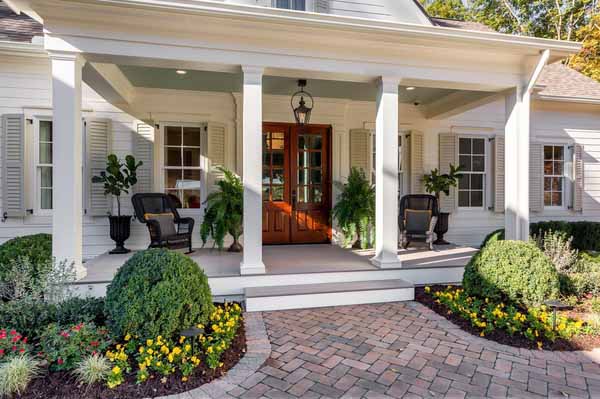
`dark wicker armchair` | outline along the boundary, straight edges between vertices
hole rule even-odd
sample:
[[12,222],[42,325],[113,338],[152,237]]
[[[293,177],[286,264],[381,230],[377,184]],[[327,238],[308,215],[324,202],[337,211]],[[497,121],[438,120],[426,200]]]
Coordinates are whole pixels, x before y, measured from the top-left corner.
[[194,219],[187,217],[181,218],[172,200],[168,195],[160,193],[139,193],[132,196],[132,201],[136,217],[139,221],[147,225],[151,239],[150,248],[155,247],[166,247],[171,249],[188,247],[188,253],[192,253],[192,236],[194,224]]
[[432,251],[433,250],[434,230],[439,214],[438,203],[435,196],[423,194],[412,194],[401,197],[398,219],[400,234],[400,243],[405,250],[413,241],[421,241],[427,243]]

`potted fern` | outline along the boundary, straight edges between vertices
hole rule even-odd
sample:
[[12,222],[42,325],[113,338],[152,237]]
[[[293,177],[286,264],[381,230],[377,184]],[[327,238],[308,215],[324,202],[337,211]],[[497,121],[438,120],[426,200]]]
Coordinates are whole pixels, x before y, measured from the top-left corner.
[[[461,167],[450,164],[450,169],[449,173],[442,174],[437,168],[432,170],[430,173],[425,175],[423,179],[426,191],[431,194],[435,195],[439,205],[442,193],[448,196],[452,187],[457,187],[459,179],[462,177],[461,171]],[[437,238],[434,244],[439,245],[448,245],[449,243],[444,240],[444,235],[448,230],[448,223],[449,213],[440,211],[438,220],[434,230]]]
[[104,196],[111,195],[117,200],[117,215],[109,215],[110,231],[111,239],[115,240],[116,246],[109,254],[123,254],[131,251],[124,247],[124,242],[129,238],[130,234],[131,215],[121,215],[121,207],[120,196],[124,193],[129,193],[129,191],[137,182],[137,170],[143,163],[142,161],[136,162],[135,158],[131,155],[127,155],[123,164],[114,153],[107,156],[107,165],[105,171],[101,172],[99,176],[92,176],[92,183],[103,183],[104,187]]
[[218,190],[209,194],[205,202],[206,206],[205,211],[204,218],[200,228],[200,234],[204,245],[211,236],[215,244],[221,250],[223,249],[225,236],[229,234],[233,237],[233,242],[227,251],[232,252],[240,252],[244,249],[239,242],[239,238],[243,232],[243,186],[240,178],[231,171],[220,166],[216,169],[222,173],[224,178],[217,182]]
[[371,245],[369,232],[371,229],[375,216],[375,191],[374,187],[367,179],[363,170],[353,167],[351,170],[346,183],[336,182],[334,183],[340,192],[335,206],[332,211],[332,215],[346,238],[353,238],[354,236],[358,237],[351,247],[359,249]]

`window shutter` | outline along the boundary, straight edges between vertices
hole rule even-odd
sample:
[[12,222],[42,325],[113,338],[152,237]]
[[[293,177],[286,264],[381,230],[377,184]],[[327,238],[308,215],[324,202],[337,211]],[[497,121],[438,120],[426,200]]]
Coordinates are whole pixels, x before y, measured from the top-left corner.
[[26,213],[25,206],[24,179],[24,167],[25,163],[24,156],[24,116],[21,114],[8,114],[3,116],[2,121],[3,140],[2,167],[2,213],[4,218],[11,217],[24,217]]
[[137,193],[147,193],[153,191],[153,168],[154,136],[155,132],[154,127],[143,123],[137,123],[136,133],[134,137],[134,155],[137,161],[142,161],[144,164],[137,169],[137,175],[138,181],[133,190]]
[[505,144],[504,137],[495,137],[493,144],[494,150],[494,212],[501,213],[505,212]]
[[573,148],[573,178],[572,197],[573,195],[572,203],[572,207],[573,211],[578,212],[582,212],[583,210],[584,178],[584,167],[583,156],[584,150],[583,145],[575,144]]
[[421,132],[412,131],[409,138],[410,162],[410,191],[412,194],[425,193],[423,178],[424,174],[424,138]]
[[111,201],[110,197],[104,195],[104,188],[102,183],[92,183],[92,177],[100,175],[106,168],[107,158],[110,152],[111,128],[111,121],[108,119],[90,118],[85,118],[85,125],[86,155],[86,162],[87,170],[85,175],[87,192],[86,199],[86,214],[90,216],[105,216],[110,212],[111,206]]
[[320,13],[329,13],[329,0],[315,0],[315,12]]
[[530,142],[530,162],[529,169],[530,177],[529,175],[530,187],[530,210],[533,212],[542,212],[544,204],[543,199],[543,147],[542,143]]
[[[441,174],[448,173],[450,172],[450,164],[456,165],[457,163],[458,143],[457,145],[458,137],[456,134],[448,133],[443,133],[439,135],[439,168]],[[450,213],[456,210],[457,204],[457,197],[456,188],[452,187],[447,197],[444,193],[440,193],[440,211]]]
[[354,129],[350,131],[350,168],[355,167],[358,169],[362,169],[368,178],[370,174],[369,161],[370,154],[369,149],[369,143],[371,134],[369,130],[363,129]]
[[226,129],[224,124],[209,122],[207,128],[208,136],[207,140],[208,144],[207,152],[210,164],[210,170],[211,186],[223,178],[223,173],[215,169],[219,166],[225,166],[226,133]]

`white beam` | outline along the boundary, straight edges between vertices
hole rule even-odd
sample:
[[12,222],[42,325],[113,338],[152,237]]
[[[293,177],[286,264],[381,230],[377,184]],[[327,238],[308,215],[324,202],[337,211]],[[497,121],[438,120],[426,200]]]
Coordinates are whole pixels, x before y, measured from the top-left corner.
[[376,249],[375,256],[372,260],[373,264],[381,268],[400,267],[401,263],[397,255],[398,247],[398,134],[398,114],[398,94],[400,79],[393,77],[381,77],[378,87],[376,123],[376,219]]
[[82,265],[82,248],[83,244],[82,233],[82,194],[83,190],[82,173],[82,127],[81,104],[81,77],[84,60],[80,55],[69,53],[50,53],[52,69],[53,134],[53,221],[52,228],[53,238],[52,253],[57,262],[65,261],[74,264],[77,276],[81,278],[85,275],[85,270]]
[[501,98],[501,93],[477,92],[466,92],[462,91],[460,92],[451,93],[425,106],[424,115],[428,119],[433,119],[437,120],[449,118],[495,101]]
[[129,80],[118,67],[118,65],[101,63],[88,63],[84,69],[83,76],[84,81],[93,88],[106,99],[112,103],[131,104],[136,90]]
[[256,274],[265,273],[265,266],[262,260],[262,82],[264,67],[242,66],[243,78],[243,143],[243,184],[244,188],[243,225],[243,233],[244,245],[243,258],[240,268],[240,274]]

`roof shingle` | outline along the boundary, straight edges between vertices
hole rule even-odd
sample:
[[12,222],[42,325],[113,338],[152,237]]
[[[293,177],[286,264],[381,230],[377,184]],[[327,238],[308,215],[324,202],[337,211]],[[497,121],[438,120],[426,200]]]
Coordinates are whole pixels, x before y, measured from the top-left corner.
[[585,99],[600,100],[600,83],[567,66],[560,62],[548,65],[543,69],[537,84],[544,87],[538,94],[545,96],[563,97],[577,99]]
[[25,14],[17,15],[6,5],[0,1],[0,41],[30,42],[34,36],[43,36],[43,26]]

